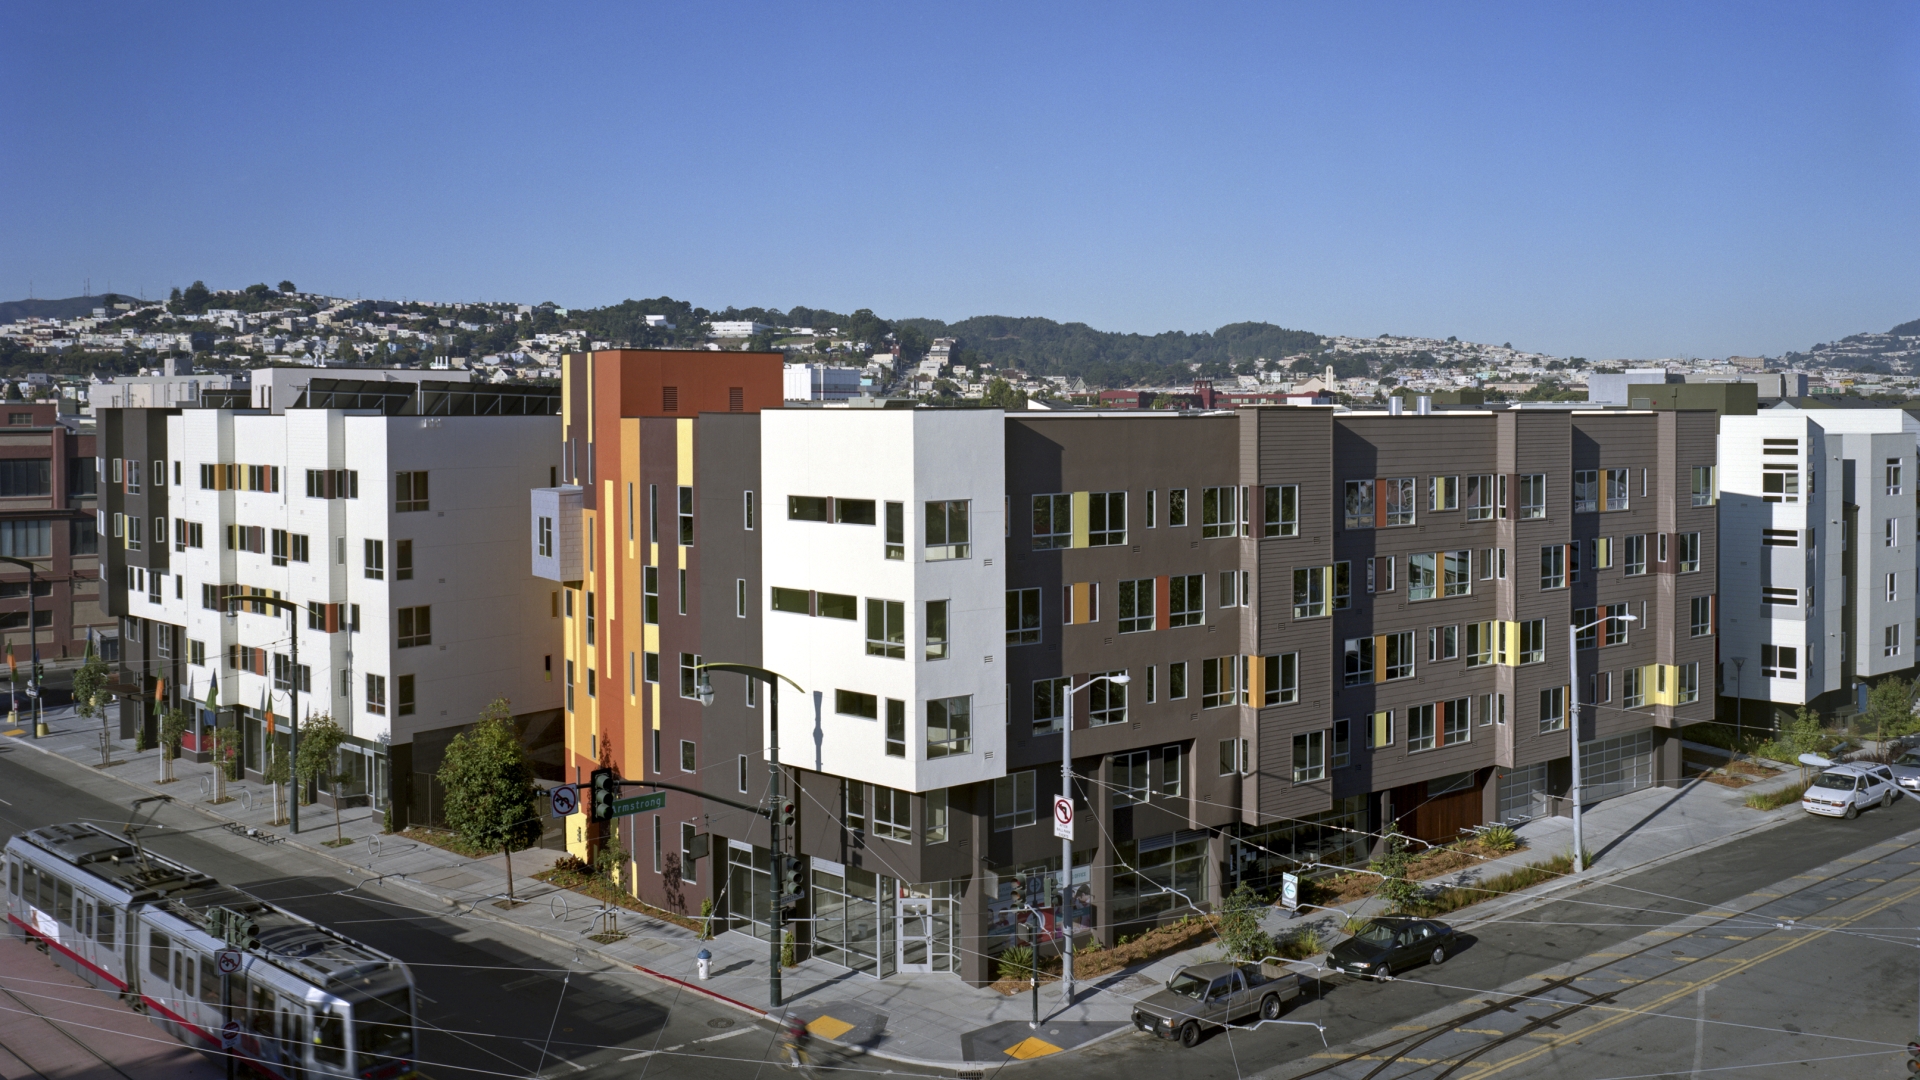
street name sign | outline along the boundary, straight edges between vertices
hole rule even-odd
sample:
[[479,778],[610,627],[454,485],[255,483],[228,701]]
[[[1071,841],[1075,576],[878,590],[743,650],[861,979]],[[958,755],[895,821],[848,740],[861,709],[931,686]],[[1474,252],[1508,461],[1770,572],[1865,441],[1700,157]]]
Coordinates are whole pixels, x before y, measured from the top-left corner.
[[666,792],[655,792],[613,800],[611,807],[611,815],[616,817],[663,809],[666,799]]

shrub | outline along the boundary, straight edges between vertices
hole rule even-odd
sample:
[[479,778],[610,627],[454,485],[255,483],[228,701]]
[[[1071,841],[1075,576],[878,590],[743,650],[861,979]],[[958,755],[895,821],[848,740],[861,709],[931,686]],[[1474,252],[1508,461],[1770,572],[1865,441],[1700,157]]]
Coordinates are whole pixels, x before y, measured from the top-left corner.
[[589,876],[592,872],[591,866],[583,859],[570,853],[558,857],[554,864],[554,870],[559,873],[580,876]]
[[1808,782],[1800,781],[1775,791],[1749,793],[1745,799],[1745,805],[1756,810],[1769,811],[1791,804],[1799,802],[1808,787]]
[[1028,945],[1013,945],[1004,950],[997,956],[997,969],[999,977],[1005,979],[1021,979],[1030,977],[1034,961],[1034,950]]
[[1479,831],[1478,838],[1483,845],[1492,850],[1500,852],[1510,852],[1516,850],[1520,845],[1519,837],[1513,828],[1505,825],[1495,825]]
[[1383,835],[1386,851],[1370,864],[1370,869],[1382,876],[1373,894],[1387,903],[1393,912],[1407,912],[1420,898],[1422,891],[1420,885],[1408,878],[1408,871],[1413,858],[1409,851],[1408,839],[1391,822]]
[[780,953],[780,963],[782,967],[796,967],[796,940],[793,931],[789,930],[784,932]]
[[1301,928],[1288,936],[1277,948],[1276,954],[1284,958],[1297,960],[1304,959],[1326,951],[1327,945],[1322,936],[1316,928],[1309,926]]
[[1270,935],[1260,927],[1260,917],[1266,906],[1248,885],[1242,882],[1222,903],[1218,917],[1218,934],[1221,944],[1232,958],[1243,961],[1253,961],[1273,954],[1275,947]]

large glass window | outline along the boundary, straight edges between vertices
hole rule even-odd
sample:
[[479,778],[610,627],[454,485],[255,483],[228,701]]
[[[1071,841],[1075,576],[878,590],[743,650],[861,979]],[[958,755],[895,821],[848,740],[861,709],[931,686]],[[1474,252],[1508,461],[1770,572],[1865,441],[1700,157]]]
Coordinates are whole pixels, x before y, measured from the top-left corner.
[[1008,646],[1035,644],[1041,642],[1041,590],[1037,588],[1010,590],[1006,593],[1006,633]]
[[875,599],[867,599],[866,655],[901,659],[905,658],[905,637],[904,602]]
[[1380,481],[1379,497],[1384,501],[1385,524],[1390,527],[1416,524],[1415,482],[1413,478],[1395,478]]
[[1088,546],[1111,546],[1122,545],[1127,542],[1126,513],[1127,495],[1125,491],[1110,492],[1093,492],[1089,496]]
[[1267,486],[1264,490],[1263,536],[1268,538],[1294,536],[1298,535],[1298,485]]
[[1037,550],[1067,548],[1071,546],[1072,528],[1071,504],[1072,495],[1064,493],[1032,496],[1032,545]]
[[926,559],[930,561],[971,558],[969,506],[969,500],[927,501],[925,533]]
[[1202,489],[1202,538],[1232,537],[1236,534],[1236,487],[1211,487]]
[[1199,625],[1204,621],[1204,574],[1174,575],[1169,580],[1169,626],[1174,628]]
[[929,759],[972,753],[971,696],[958,696],[927,701],[927,755]]
[[1035,771],[1027,770],[996,778],[993,782],[993,821],[996,832],[1034,824],[1037,819],[1035,788]]
[[1208,842],[1204,830],[1194,834],[1180,833],[1116,844],[1111,899],[1111,923],[1122,925],[1153,919],[1172,911],[1194,907],[1205,902],[1207,890]]
[[1127,686],[1107,679],[1098,679],[1097,675],[1120,676],[1124,671],[1095,673],[1096,678],[1088,689],[1090,724],[1095,726],[1124,723],[1127,718]]
[[1347,480],[1344,485],[1344,522],[1347,529],[1372,529],[1375,525],[1374,480]]
[[1327,579],[1329,575],[1326,567],[1294,568],[1293,575],[1293,615],[1296,619],[1327,616],[1328,612]]
[[1039,680],[1033,682],[1033,734],[1052,734],[1059,731],[1068,714],[1070,681],[1066,676]]
[[1155,628],[1155,580],[1151,578],[1121,580],[1119,587],[1118,631],[1122,634],[1151,631]]

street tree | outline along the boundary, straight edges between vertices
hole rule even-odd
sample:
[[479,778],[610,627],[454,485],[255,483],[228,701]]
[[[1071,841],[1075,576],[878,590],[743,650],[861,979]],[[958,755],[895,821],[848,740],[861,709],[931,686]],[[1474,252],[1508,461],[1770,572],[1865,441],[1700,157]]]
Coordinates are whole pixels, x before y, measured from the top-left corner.
[[173,761],[178,756],[183,738],[190,726],[190,718],[186,712],[176,706],[167,708],[161,713],[160,738],[161,782],[171,782],[175,779]]
[[476,724],[449,742],[438,777],[446,792],[444,804],[448,824],[466,843],[484,850],[501,849],[505,857],[509,905],[514,904],[511,863],[511,851],[533,845],[542,833],[536,810],[537,789],[531,763],[515,729],[508,700],[498,697],[486,706]]
[[1913,733],[1918,726],[1912,710],[1913,695],[1916,687],[1914,683],[1897,677],[1888,677],[1873,686],[1869,694],[1866,718],[1872,724],[1875,737],[1879,740],[1894,739]]
[[334,815],[336,823],[336,846],[344,842],[341,825],[341,811],[338,788],[341,778],[337,751],[348,736],[328,712],[309,716],[301,726],[298,755],[293,764],[301,785],[316,781],[323,783],[334,797]]
[[1409,911],[1422,895],[1422,887],[1408,876],[1413,856],[1407,838],[1394,823],[1389,823],[1382,836],[1383,846],[1382,854],[1371,862],[1370,869],[1381,876],[1373,895],[1388,903],[1390,912],[1401,913]]
[[281,802],[285,786],[292,777],[287,753],[274,738],[269,737],[265,743],[262,779],[273,793],[274,807],[272,824],[278,826],[287,822],[287,815],[283,812]]
[[101,691],[108,678],[108,667],[94,650],[90,639],[85,650],[83,664],[74,674],[72,684],[76,715],[84,719],[100,718],[101,724],[101,750],[103,767],[108,764],[111,744],[107,729],[108,718]]

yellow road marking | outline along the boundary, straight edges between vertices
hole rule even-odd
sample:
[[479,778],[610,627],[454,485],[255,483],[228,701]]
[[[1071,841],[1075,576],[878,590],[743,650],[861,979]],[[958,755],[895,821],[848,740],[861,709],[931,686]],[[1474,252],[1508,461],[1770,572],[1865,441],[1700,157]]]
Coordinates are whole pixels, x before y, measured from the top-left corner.
[[1028,1060],[1060,1052],[1061,1048],[1038,1038],[1030,1036],[1004,1051],[1006,1055],[1018,1060]]
[[810,1033],[829,1039],[837,1039],[856,1026],[828,1015],[823,1015],[807,1025],[807,1029]]
[[[1658,997],[1642,1006],[1618,1011],[1579,1031],[1554,1035],[1539,1046],[1500,1062],[1485,1065],[1468,1080],[1481,1080],[1534,1060],[1543,1054],[1570,1042],[1585,1039],[1648,1013],[1656,1011],[1707,984],[1753,968],[1819,939],[1825,930],[1796,937],[1768,951],[1738,963],[1738,966],[1713,977],[1682,984],[1678,989]],[[1877,902],[1866,909],[1835,924],[1841,927],[1865,919],[1920,894],[1920,885]]]

